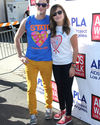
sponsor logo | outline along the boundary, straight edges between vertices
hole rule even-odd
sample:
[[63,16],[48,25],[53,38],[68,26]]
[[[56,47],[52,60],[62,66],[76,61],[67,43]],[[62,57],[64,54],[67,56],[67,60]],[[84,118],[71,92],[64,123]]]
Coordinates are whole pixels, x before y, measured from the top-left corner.
[[[51,81],[53,93],[53,101],[58,102],[57,89],[56,83],[53,81]],[[39,77],[38,79],[37,84],[37,92],[43,95],[44,95],[44,90],[42,81]]]
[[85,54],[78,54],[76,65],[75,74],[75,76],[83,78],[86,78],[85,67]]
[[97,60],[93,60],[91,66],[90,77],[91,79],[100,80],[100,60],[95,61]]
[[53,81],[51,81],[52,85],[53,93],[53,101],[58,102],[58,101],[57,88],[56,83]]
[[43,95],[44,95],[44,90],[42,80],[39,78],[38,77],[37,84],[37,92],[38,92]]
[[100,13],[98,14],[92,14],[92,26],[91,37],[92,41],[99,41],[100,43]]
[[81,97],[80,94],[80,93],[74,90],[73,91],[73,104],[74,108],[78,108],[76,109],[81,110],[87,113],[87,103],[84,93]]
[[76,27],[82,27],[82,26],[86,27],[86,23],[84,18],[79,22],[78,18],[76,17],[77,18],[72,17],[71,19],[72,27],[75,23]]
[[91,110],[92,108],[91,113],[91,117],[96,120],[100,121],[100,97],[97,96],[92,94],[92,101]]
[[77,17],[72,17],[71,20],[71,25],[74,26],[78,35],[78,37],[82,37],[86,38],[87,36],[87,26],[86,21],[84,17],[80,19]]

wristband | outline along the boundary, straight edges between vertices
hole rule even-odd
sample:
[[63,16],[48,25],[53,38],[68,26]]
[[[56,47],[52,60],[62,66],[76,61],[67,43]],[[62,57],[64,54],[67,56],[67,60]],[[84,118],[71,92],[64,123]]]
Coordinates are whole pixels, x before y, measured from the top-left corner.
[[72,62],[72,64],[77,64],[73,62]]
[[76,68],[76,66],[70,66],[73,67],[75,70]]
[[72,61],[71,67],[76,68],[76,63],[73,63]]

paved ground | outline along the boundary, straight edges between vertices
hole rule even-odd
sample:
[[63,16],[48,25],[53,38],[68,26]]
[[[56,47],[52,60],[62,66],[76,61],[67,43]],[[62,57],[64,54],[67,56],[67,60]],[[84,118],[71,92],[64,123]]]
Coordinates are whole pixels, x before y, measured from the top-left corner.
[[[26,91],[27,87],[25,78],[24,67],[18,59],[16,55],[15,55],[8,58],[4,59],[0,61],[0,125],[25,125],[29,124],[29,116],[27,104],[26,95]],[[52,119],[53,120],[49,120],[49,121],[44,119],[45,111],[44,104],[38,101],[38,125],[55,125],[56,123],[56,121]],[[88,125],[88,124],[78,119],[73,117],[73,121],[68,125]],[[58,111],[57,110],[53,108],[53,111],[54,113]]]

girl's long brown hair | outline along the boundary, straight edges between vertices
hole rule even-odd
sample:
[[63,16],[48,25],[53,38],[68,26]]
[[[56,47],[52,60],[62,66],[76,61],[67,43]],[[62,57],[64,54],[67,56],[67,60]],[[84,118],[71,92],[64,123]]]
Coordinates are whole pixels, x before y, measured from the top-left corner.
[[68,34],[70,33],[70,26],[69,28],[70,22],[65,11],[61,5],[57,4],[56,4],[54,5],[53,5],[50,11],[50,23],[49,27],[51,31],[51,37],[54,37],[56,34],[56,27],[57,25],[53,18],[53,15],[55,11],[56,11],[58,7],[62,9],[60,10],[62,10],[64,14],[63,27],[63,32],[67,32],[65,33]]

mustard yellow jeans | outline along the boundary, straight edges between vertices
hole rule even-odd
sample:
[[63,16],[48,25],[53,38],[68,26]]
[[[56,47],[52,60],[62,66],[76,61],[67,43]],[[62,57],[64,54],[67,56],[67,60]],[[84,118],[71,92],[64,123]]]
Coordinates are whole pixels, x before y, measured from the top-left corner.
[[37,101],[36,96],[37,80],[38,72],[40,71],[41,76],[42,78],[44,90],[45,94],[44,93],[46,105],[44,106],[47,108],[52,108],[52,86],[50,82],[51,81],[52,71],[52,61],[37,61],[29,60],[28,58],[29,63],[25,64],[26,79],[27,81],[27,97],[29,109],[30,114],[37,114]]

